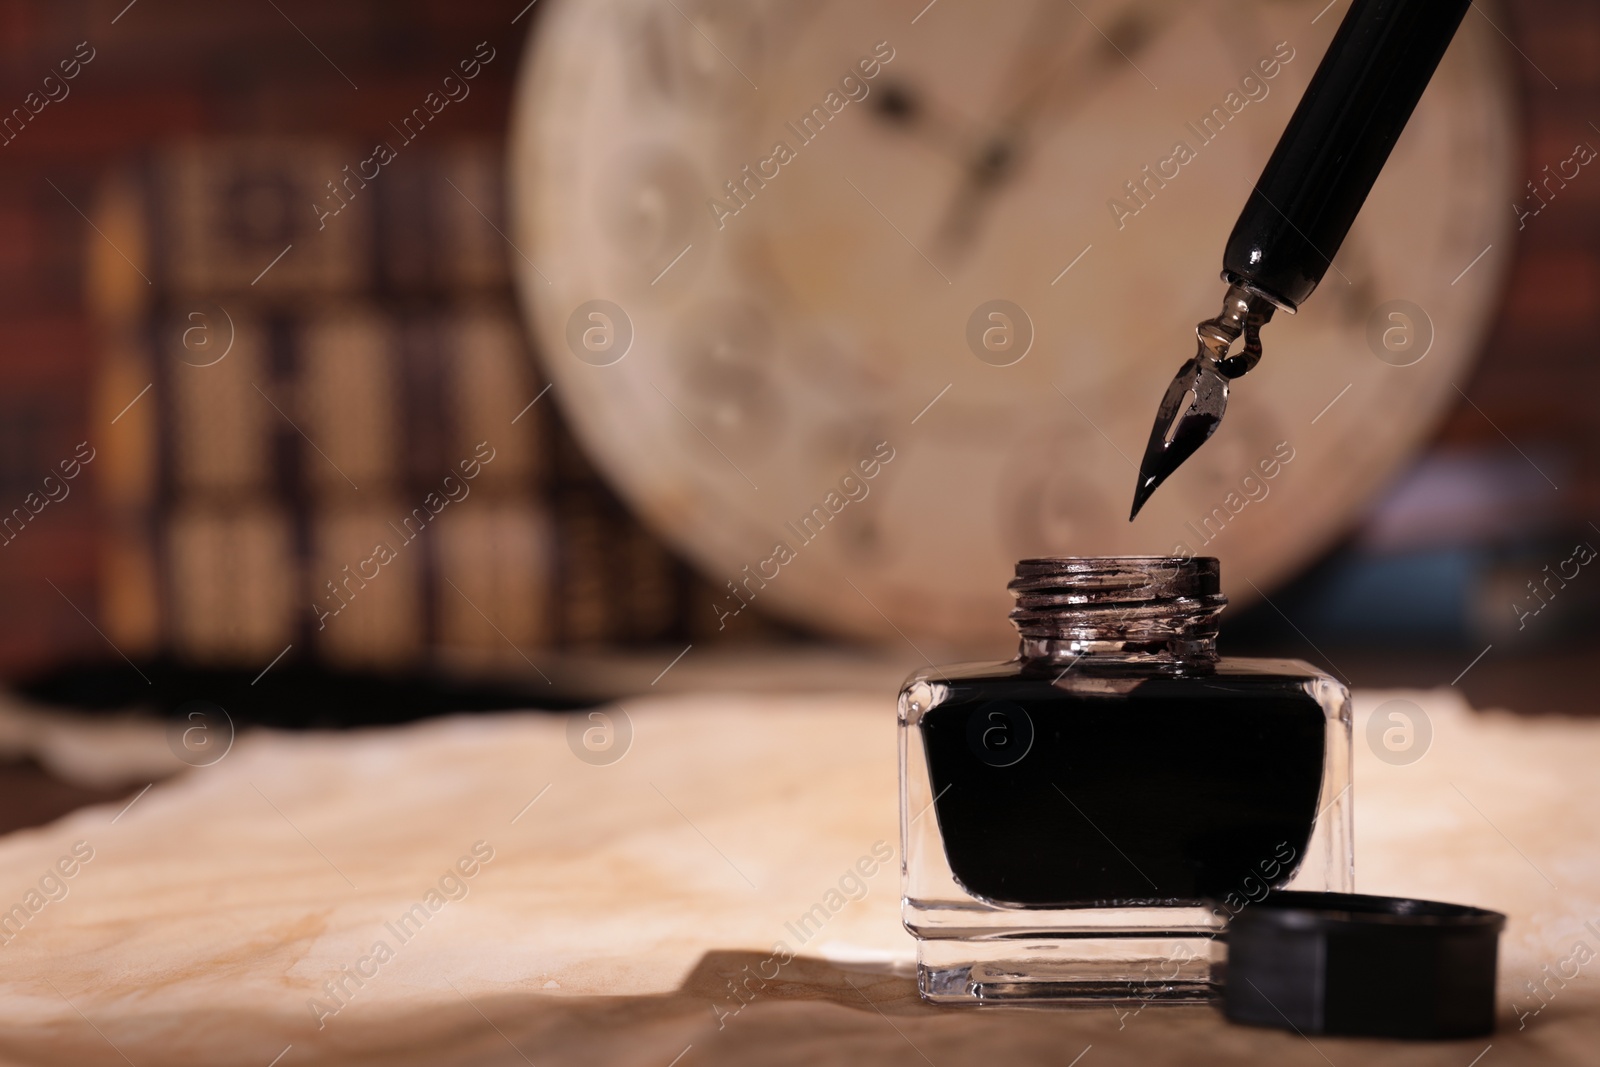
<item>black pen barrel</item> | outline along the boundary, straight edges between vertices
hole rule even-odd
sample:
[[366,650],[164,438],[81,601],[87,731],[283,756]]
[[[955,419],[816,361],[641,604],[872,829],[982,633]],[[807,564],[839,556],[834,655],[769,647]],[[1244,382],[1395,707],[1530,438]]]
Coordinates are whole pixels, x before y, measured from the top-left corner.
[[1470,5],[1470,0],[1354,0],[1255,186],[1229,238],[1225,251],[1223,277],[1231,284],[1244,283],[1292,310],[1311,294],[1329,266]]

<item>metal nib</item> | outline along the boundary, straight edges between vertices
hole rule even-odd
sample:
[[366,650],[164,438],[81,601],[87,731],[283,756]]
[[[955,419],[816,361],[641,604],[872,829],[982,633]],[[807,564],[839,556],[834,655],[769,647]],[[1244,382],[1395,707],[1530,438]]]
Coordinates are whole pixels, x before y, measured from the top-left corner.
[[1218,370],[1214,361],[1198,356],[1184,363],[1168,388],[1162,401],[1140,466],[1130,517],[1131,522],[1156,488],[1208,439],[1219,425],[1225,409],[1228,395],[1228,379]]
[[[1275,306],[1261,296],[1235,285],[1227,291],[1222,314],[1195,327],[1199,346],[1196,356],[1184,363],[1164,394],[1139,470],[1130,517],[1130,523],[1156,489],[1216,431],[1226,409],[1229,381],[1254,368],[1262,353],[1258,330],[1270,318]],[[1228,357],[1228,349],[1243,334],[1246,342],[1239,355]]]

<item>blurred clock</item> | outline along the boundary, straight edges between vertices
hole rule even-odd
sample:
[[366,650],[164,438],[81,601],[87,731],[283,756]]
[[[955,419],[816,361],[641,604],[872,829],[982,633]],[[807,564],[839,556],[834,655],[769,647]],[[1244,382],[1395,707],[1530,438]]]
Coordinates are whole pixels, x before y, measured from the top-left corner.
[[[1130,526],[1126,519],[1138,458],[1165,383],[1193,349],[1193,325],[1218,311],[1220,251],[1234,219],[1345,9],[1316,0],[1006,2],[853,0],[548,0],[518,88],[511,168],[520,286],[558,400],[585,446],[634,509],[718,583],[733,582],[757,606],[832,632],[979,648],[1007,643],[1005,580],[1022,555],[1192,552],[1219,555],[1236,600],[1284,580],[1341,532],[1450,405],[1488,321],[1507,255],[1514,119],[1499,38],[1480,14],[1470,14],[1321,289],[1297,315],[1270,324],[1263,363],[1236,388],[1226,425]],[[795,525],[885,440],[894,458],[808,542]],[[781,542],[794,558],[768,564]]]

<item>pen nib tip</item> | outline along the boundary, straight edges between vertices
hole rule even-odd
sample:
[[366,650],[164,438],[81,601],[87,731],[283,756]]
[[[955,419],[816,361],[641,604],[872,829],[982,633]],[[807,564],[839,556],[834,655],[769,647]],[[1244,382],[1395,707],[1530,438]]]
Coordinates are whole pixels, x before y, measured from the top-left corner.
[[1141,469],[1139,480],[1136,485],[1128,522],[1132,523],[1153,492],[1155,485],[1145,476],[1145,471]]
[[1157,488],[1210,437],[1220,423],[1227,402],[1228,380],[1211,360],[1196,357],[1186,362],[1170,384],[1161,404],[1139,469],[1129,521],[1133,520]]

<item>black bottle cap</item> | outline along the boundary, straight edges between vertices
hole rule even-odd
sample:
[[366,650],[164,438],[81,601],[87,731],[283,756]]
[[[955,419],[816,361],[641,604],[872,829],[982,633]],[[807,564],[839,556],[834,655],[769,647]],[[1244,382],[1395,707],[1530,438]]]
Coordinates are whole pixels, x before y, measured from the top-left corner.
[[1351,894],[1278,891],[1244,907],[1229,923],[1226,933],[1228,956],[1222,1008],[1232,1021],[1319,1034],[1431,1039],[1463,1038],[1488,1034],[1493,1030],[1498,938],[1506,923],[1504,914],[1474,907],[1420,900]]

